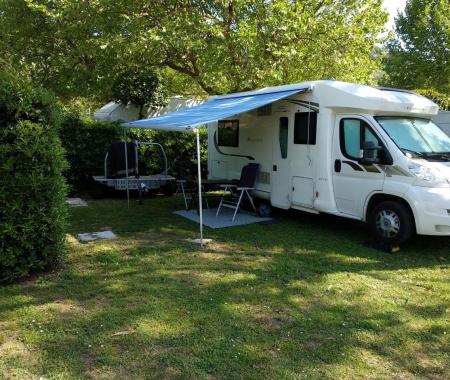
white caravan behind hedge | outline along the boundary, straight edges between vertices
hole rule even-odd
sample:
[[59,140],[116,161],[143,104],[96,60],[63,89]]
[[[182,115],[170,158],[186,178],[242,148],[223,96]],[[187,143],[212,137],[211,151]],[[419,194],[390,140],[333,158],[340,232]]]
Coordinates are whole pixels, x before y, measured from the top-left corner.
[[276,92],[308,87],[309,91],[297,94],[249,112],[208,125],[208,168],[209,178],[239,179],[242,167],[251,161],[261,165],[254,193],[256,197],[269,201],[272,206],[284,209],[292,208],[313,213],[327,213],[368,222],[377,238],[389,243],[401,243],[414,234],[450,236],[450,138],[430,120],[438,112],[438,106],[426,98],[406,91],[371,87],[335,81],[313,81],[299,84],[267,88],[235,95],[240,96]]

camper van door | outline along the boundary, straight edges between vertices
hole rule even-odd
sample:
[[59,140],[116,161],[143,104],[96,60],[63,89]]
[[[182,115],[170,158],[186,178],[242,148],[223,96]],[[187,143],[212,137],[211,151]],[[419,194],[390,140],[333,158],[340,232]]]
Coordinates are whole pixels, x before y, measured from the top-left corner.
[[290,159],[289,144],[292,127],[290,125],[290,118],[286,116],[276,118],[276,126],[273,130],[272,168],[271,189],[271,204],[276,207],[284,209],[288,209],[291,203],[290,198],[291,191],[290,190]]
[[333,135],[334,154],[333,171],[333,182],[334,194],[337,208],[340,212],[360,218],[363,218],[364,203],[372,192],[382,191],[385,177],[383,172],[375,165],[364,165],[359,162],[362,155],[362,148],[365,142],[371,141],[377,145],[382,145],[381,140],[376,133],[375,129],[370,126],[369,121],[360,115],[338,115],[336,119],[336,123]]

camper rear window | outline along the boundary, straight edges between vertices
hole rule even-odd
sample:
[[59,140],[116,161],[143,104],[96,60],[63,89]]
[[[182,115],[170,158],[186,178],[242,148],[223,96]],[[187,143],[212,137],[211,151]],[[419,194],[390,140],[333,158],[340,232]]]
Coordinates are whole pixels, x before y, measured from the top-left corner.
[[239,120],[219,120],[218,123],[218,146],[239,147]]
[[301,112],[295,114],[294,135],[294,144],[301,144],[316,145],[317,118],[317,112]]

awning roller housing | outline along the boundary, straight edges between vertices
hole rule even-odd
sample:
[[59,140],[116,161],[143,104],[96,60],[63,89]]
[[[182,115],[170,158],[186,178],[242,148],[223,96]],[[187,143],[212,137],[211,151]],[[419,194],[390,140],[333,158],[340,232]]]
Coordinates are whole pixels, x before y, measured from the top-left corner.
[[125,127],[132,128],[157,129],[172,131],[190,131],[195,127],[243,113],[263,106],[298,93],[304,92],[309,90],[309,88],[300,88],[292,90],[258,94],[244,95],[232,94],[230,97],[224,96],[213,98],[207,102],[197,106],[173,112],[160,116],[147,119],[130,122],[122,125]]

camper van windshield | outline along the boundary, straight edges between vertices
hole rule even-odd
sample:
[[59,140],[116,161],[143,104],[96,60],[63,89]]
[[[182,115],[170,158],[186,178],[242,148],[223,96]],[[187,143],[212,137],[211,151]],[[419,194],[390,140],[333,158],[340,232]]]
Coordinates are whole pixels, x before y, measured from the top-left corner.
[[397,117],[377,117],[376,119],[386,132],[402,151],[421,156],[431,156],[435,154],[444,154],[446,158],[450,158],[450,137],[443,132],[436,124],[429,120],[417,118]]

